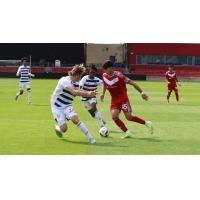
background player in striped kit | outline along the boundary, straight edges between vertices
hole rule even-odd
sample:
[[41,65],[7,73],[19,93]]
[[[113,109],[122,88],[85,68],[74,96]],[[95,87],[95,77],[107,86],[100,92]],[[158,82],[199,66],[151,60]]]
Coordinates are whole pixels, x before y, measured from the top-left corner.
[[93,97],[96,95],[96,91],[86,91],[80,90],[79,86],[77,82],[81,79],[82,74],[85,72],[85,68],[81,65],[77,65],[73,67],[73,69],[69,72],[69,76],[63,77],[59,80],[51,98],[51,108],[54,118],[57,123],[55,126],[55,130],[58,137],[62,137],[63,135],[67,130],[67,128],[66,119],[71,120],[87,137],[90,143],[95,143],[96,141],[87,128],[84,123],[81,122],[78,117],[77,114],[73,108],[72,103],[76,95],[77,96],[89,97]]
[[[102,85],[102,80],[97,77],[96,76],[98,71],[94,64],[92,65],[89,70],[89,75],[84,76],[79,83],[80,87],[84,90],[88,91],[97,90],[97,87],[100,85]],[[97,101],[96,96],[91,98],[82,97],[81,99],[85,106],[85,107],[91,115],[94,118],[98,120],[101,129],[103,126],[104,128],[105,122],[102,118],[101,113],[98,111],[97,106]]]
[[19,96],[22,95],[25,87],[27,88],[28,102],[29,106],[30,105],[32,104],[31,97],[31,90],[30,81],[30,77],[34,77],[36,75],[32,74],[31,75],[31,71],[30,66],[27,66],[27,61],[29,60],[25,57],[21,59],[21,65],[18,69],[17,74],[16,72],[16,76],[20,76],[20,91],[16,94],[15,99],[17,101]]

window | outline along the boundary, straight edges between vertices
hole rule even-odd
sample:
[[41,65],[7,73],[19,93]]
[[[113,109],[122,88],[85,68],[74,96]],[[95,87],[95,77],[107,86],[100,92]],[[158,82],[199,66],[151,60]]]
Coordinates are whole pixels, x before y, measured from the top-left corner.
[[194,56],[188,56],[187,58],[188,60],[187,61],[188,65],[194,65]]
[[200,56],[195,56],[195,65],[200,65]]
[[[137,55],[137,64],[159,64],[176,65],[193,65],[194,63],[194,56],[175,56],[157,55]],[[196,57],[198,58],[195,61],[196,66],[198,62],[198,65],[200,65],[200,57]]]
[[166,56],[166,64],[179,65],[187,65],[188,63],[188,61],[187,56]]
[[155,55],[137,55],[137,64],[164,64],[165,62],[165,56]]

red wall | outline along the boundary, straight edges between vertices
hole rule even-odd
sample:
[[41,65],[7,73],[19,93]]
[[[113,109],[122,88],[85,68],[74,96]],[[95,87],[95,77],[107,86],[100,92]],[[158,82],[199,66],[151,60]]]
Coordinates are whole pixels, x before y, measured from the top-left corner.
[[136,64],[136,55],[140,54],[153,55],[165,55],[178,56],[182,55],[187,56],[200,56],[200,44],[182,43],[130,43],[128,44],[129,64]]

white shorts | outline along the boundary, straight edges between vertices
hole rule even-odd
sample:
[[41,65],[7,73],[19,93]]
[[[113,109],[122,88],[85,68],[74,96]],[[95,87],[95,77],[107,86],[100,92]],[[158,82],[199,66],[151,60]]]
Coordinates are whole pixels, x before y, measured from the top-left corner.
[[92,105],[93,103],[97,103],[97,102],[96,98],[92,98],[86,101],[83,101],[84,105],[87,110],[91,110],[92,109]]
[[19,87],[20,85],[20,90],[24,90],[25,86],[27,89],[30,89],[30,82],[20,82]]
[[73,106],[72,105],[67,107],[67,108],[62,109],[55,107],[57,106],[52,105],[51,107],[52,113],[54,117],[54,118],[59,126],[63,125],[64,123],[65,125],[66,119],[69,120],[74,116],[78,115],[77,114],[73,108]]

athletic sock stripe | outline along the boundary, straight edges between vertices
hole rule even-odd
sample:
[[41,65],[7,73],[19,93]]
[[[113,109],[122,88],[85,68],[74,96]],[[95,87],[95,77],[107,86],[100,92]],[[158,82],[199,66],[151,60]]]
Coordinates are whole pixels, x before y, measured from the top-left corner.
[[80,126],[81,122],[80,122],[76,125],[79,126]]

